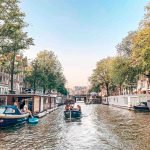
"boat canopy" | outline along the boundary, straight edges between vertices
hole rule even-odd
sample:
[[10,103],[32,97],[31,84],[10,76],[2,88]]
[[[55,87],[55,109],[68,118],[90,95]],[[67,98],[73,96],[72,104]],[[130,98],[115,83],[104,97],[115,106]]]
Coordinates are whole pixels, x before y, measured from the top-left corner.
[[21,113],[17,107],[15,106],[8,105],[6,106],[0,106],[0,114],[4,114],[13,115],[21,115]]

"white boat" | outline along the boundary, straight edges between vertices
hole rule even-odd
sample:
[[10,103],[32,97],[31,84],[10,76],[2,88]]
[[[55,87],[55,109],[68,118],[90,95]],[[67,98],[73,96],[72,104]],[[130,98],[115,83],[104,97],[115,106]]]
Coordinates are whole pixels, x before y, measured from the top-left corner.
[[148,102],[146,101],[150,100],[150,94],[143,94],[139,95],[124,95],[114,96],[110,96],[108,97],[108,101],[109,105],[113,106],[127,109],[131,109],[131,111],[134,107],[135,106],[139,105],[139,103],[144,102]]

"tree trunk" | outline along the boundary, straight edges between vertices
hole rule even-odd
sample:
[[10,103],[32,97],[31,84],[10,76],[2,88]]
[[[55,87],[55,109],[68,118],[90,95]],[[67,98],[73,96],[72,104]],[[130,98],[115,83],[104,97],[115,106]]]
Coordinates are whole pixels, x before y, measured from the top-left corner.
[[33,66],[34,72],[33,71],[34,75],[33,85],[33,89],[34,95],[36,91],[36,87],[37,77],[37,64],[35,64],[34,68]]
[[35,95],[36,89],[36,78],[35,76],[33,86],[33,91]]
[[121,95],[122,95],[122,91],[121,84],[120,83],[119,87],[120,92],[119,90],[120,94]]
[[106,85],[107,97],[109,96],[109,84],[108,83],[104,84]]
[[45,94],[46,89],[44,85],[43,90],[43,94]]
[[16,53],[15,50],[12,57],[14,58],[12,58],[11,67],[11,88],[10,93],[13,94],[14,94],[14,90],[13,86],[14,82],[14,75],[15,63],[15,59]]

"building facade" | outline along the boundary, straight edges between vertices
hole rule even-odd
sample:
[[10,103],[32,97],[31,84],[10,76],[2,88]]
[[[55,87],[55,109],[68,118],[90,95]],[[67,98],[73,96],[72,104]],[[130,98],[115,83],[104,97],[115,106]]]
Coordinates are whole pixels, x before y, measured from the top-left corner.
[[149,77],[145,75],[141,75],[137,83],[137,93],[142,94],[150,94],[150,81]]

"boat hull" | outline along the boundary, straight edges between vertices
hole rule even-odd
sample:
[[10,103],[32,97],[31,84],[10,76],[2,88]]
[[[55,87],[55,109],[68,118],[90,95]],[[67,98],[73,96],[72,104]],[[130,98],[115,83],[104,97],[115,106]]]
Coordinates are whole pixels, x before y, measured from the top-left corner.
[[70,111],[64,111],[64,114],[65,118],[81,118],[81,111],[75,110],[70,110],[72,111],[68,110]]
[[6,127],[18,124],[22,124],[26,122],[28,119],[29,114],[25,114],[21,115],[7,115],[3,116],[5,115],[0,115],[0,127]]
[[149,107],[144,107],[138,106],[134,106],[134,110],[137,111],[150,111]]

